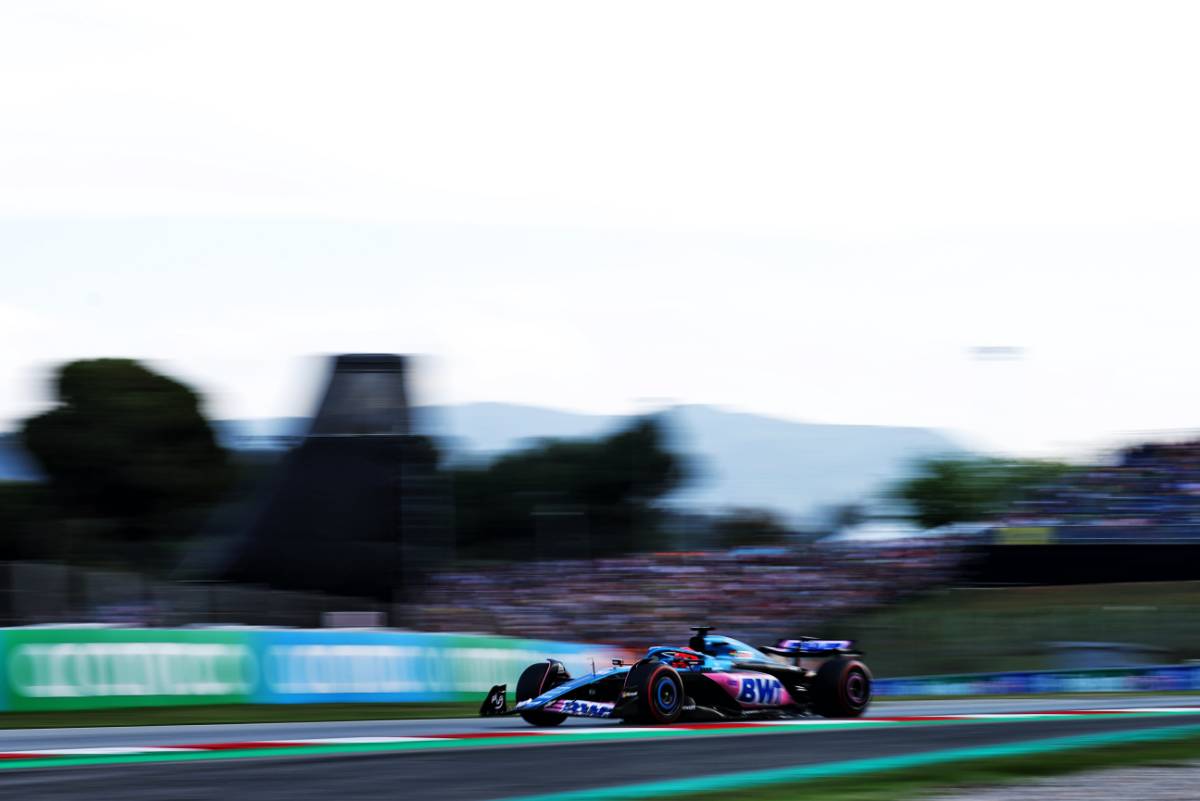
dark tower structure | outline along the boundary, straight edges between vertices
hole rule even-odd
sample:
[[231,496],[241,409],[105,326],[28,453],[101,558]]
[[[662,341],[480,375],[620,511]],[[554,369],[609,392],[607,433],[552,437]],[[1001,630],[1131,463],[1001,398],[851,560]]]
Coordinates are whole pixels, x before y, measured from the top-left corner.
[[356,354],[334,357],[326,389],[307,435],[285,456],[270,482],[238,524],[221,578],[263,584],[282,589],[311,590],[384,600],[400,599],[422,573],[452,556],[452,534],[448,486],[437,471],[437,453],[431,439],[413,434],[406,382],[407,361],[399,355]]

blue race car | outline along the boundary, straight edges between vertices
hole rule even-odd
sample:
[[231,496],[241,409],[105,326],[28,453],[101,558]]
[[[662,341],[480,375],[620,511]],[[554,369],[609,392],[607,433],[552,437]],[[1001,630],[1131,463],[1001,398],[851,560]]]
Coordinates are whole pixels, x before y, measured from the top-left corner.
[[687,646],[654,646],[632,666],[615,659],[610,669],[572,679],[562,662],[552,659],[527,667],[517,681],[515,707],[507,707],[507,685],[493,686],[479,710],[482,716],[517,714],[534,726],[556,726],[570,716],[622,719],[629,722],[667,724],[683,720],[691,721],[790,717],[816,715],[835,718],[859,717],[868,709],[872,677],[853,641],[806,638],[779,640],[776,645],[755,648],[727,636],[710,634],[711,627],[695,627]]

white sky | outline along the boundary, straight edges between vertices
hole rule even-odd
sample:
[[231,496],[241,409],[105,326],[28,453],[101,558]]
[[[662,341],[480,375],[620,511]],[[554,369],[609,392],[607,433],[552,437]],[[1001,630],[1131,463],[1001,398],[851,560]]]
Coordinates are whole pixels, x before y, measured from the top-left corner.
[[[141,356],[198,385],[221,417],[305,413],[313,387],[311,354],[359,350],[427,353],[418,388],[424,401],[505,400],[604,412],[636,409],[645,397],[720,404],[797,419],[945,426],[988,448],[1024,453],[1075,453],[1128,432],[1198,427],[1200,406],[1194,313],[1200,282],[1200,105],[1195,100],[1200,6],[1193,3],[533,3],[11,2],[0,4],[0,429],[45,403],[44,369],[68,357]],[[979,344],[1025,347],[1019,362],[981,363],[967,356]]]

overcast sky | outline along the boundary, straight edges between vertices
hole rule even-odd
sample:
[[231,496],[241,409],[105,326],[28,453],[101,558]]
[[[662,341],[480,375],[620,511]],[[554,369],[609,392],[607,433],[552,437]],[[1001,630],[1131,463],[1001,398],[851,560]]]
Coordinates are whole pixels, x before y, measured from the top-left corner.
[[[13,0],[0,6],[0,429],[46,403],[45,368],[74,356],[140,356],[197,385],[220,417],[305,413],[314,390],[314,354],[358,350],[425,353],[417,390],[425,401],[503,400],[602,412],[630,411],[661,402],[712,403],[802,420],[942,426],[985,448],[1029,454],[1079,453],[1135,431],[1194,429],[1200,421],[1196,310],[1200,291],[1200,105],[1196,101],[1200,7],[1193,3],[621,3],[67,2]],[[1020,359],[972,359],[979,345],[1023,348]]]

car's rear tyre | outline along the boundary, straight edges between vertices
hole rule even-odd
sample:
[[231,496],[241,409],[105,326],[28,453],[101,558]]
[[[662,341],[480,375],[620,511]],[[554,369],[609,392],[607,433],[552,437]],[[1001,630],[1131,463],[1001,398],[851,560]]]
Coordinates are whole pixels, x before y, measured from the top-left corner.
[[657,724],[668,724],[677,721],[682,713],[685,699],[683,683],[677,671],[665,664],[652,662],[636,665],[631,671],[625,686],[638,690],[637,703],[638,719],[643,722]]
[[[548,690],[569,680],[570,676],[561,662],[549,660],[548,661],[531,665],[524,670],[518,680],[516,688],[516,700],[518,704],[522,701],[537,697]],[[532,725],[544,727],[557,726],[567,719],[567,715],[543,710],[533,710],[519,713],[523,719]]]
[[835,658],[820,667],[809,690],[813,703],[813,710],[819,715],[829,718],[848,718],[861,717],[870,703],[872,678],[869,669],[861,661],[845,658]]

